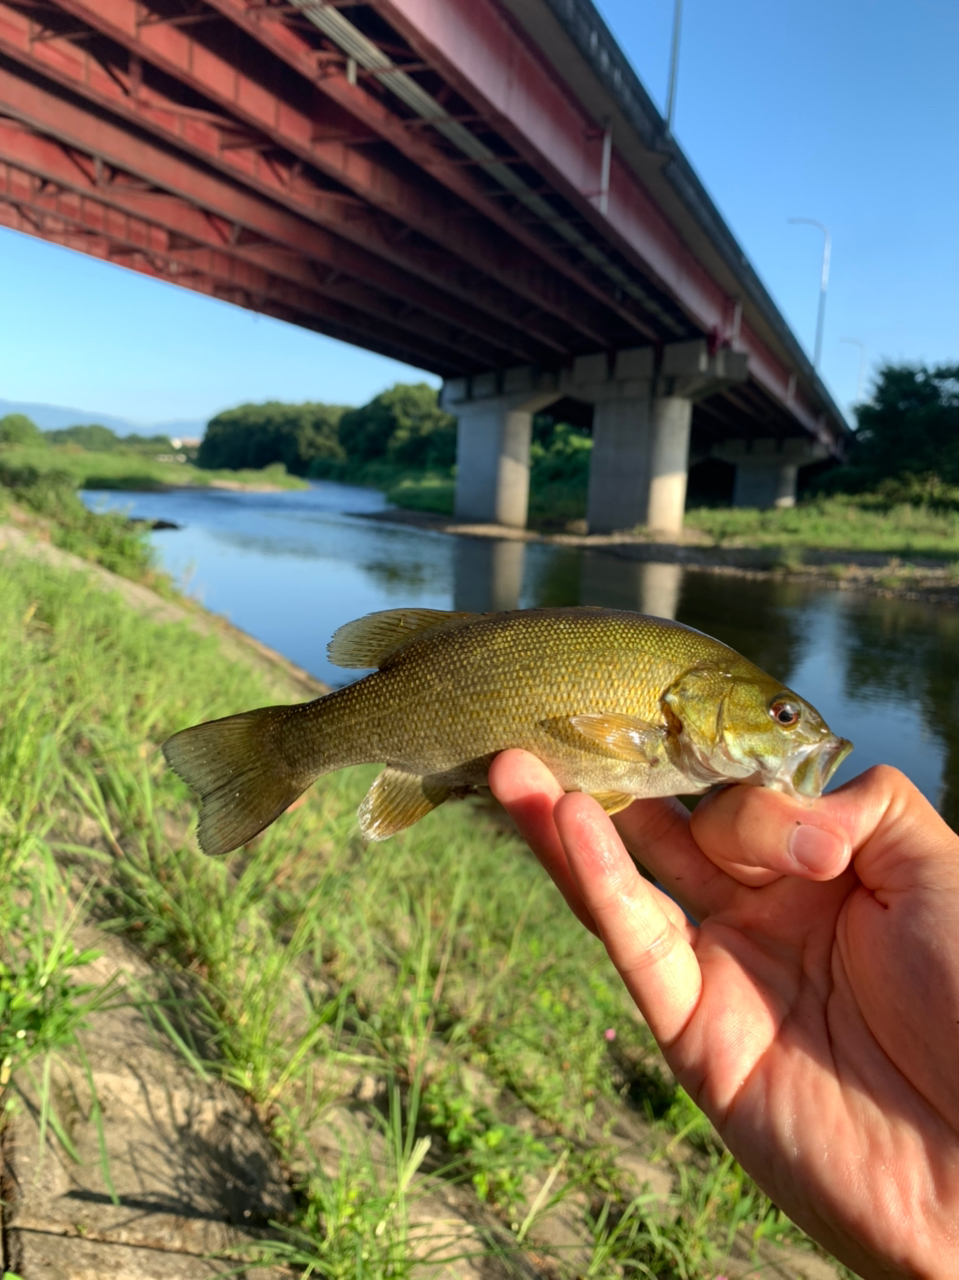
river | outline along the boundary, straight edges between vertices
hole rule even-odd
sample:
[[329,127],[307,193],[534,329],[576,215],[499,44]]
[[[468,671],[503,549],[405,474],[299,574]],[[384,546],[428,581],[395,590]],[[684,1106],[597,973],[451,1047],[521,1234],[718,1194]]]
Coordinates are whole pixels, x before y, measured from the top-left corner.
[[324,481],[304,490],[265,493],[193,489],[154,493],[85,492],[82,497],[92,509],[121,509],[138,518],[170,521],[180,527],[151,533],[161,566],[202,603],[328,683],[339,686],[357,675],[332,666],[326,659],[326,642],[339,625],[374,610],[406,606],[477,610],[544,605],[595,604],[666,615],[720,638],[813,702],[834,730],[852,740],[857,748],[837,773],[834,786],[875,763],[885,762],[901,768],[959,830],[959,613],[945,608],[799,584],[738,578],[669,564],[631,562],[592,550],[482,538],[455,537],[368,518],[386,507],[381,493]]

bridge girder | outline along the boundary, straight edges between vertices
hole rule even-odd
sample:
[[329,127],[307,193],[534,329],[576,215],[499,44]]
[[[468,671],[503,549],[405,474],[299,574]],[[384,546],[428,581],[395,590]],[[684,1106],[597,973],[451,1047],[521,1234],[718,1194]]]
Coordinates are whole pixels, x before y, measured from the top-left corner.
[[[226,296],[244,306],[304,325],[310,316],[327,322],[355,343],[375,321],[384,354],[409,362],[424,343],[436,368],[451,374],[471,339],[439,330],[409,308],[387,307],[380,296],[330,269],[323,273],[264,243],[231,244],[211,220],[190,218],[191,209],[174,197],[162,196],[152,201],[143,200],[151,193],[138,192],[131,203],[139,212],[96,198],[103,193],[98,188],[83,194],[53,178],[50,164],[41,165],[28,153],[25,170],[0,160],[0,214],[5,204],[17,210],[21,217],[6,224],[23,231],[22,218],[34,229],[32,233],[69,247],[86,246],[97,257],[124,264],[152,275],[217,296]],[[0,127],[5,152],[11,153],[9,131]],[[411,345],[410,335],[416,335],[417,345]],[[195,276],[204,283],[190,283]]]
[[[385,294],[387,298],[416,307],[478,337],[480,347],[494,348],[502,359],[513,360],[525,349],[541,360],[545,348],[533,338],[512,339],[507,325],[497,331],[494,320],[430,287],[414,274],[399,270],[357,246],[251,192],[197,168],[174,153],[135,138],[81,106],[64,101],[36,85],[25,85],[0,66],[0,111],[25,126],[32,141],[14,140],[10,130],[0,130],[0,155],[16,161],[28,145],[36,163],[55,164],[55,152],[67,144],[72,150],[72,183],[105,188],[104,176],[110,168],[135,177],[146,186],[122,185],[122,194],[129,203],[151,195],[177,198],[185,213],[191,206],[202,216],[218,218],[228,226],[237,227],[325,269],[333,264],[342,273]],[[57,181],[71,181],[70,169],[57,174]],[[443,374],[449,367],[444,361],[442,370],[430,363],[425,366]],[[89,163],[84,169],[77,157],[85,157]],[[60,144],[49,141],[59,134]]]
[[[367,144],[383,136],[357,120],[331,93],[337,81],[347,82],[343,56],[334,72],[328,62],[323,78],[310,75],[309,90],[325,97],[337,114],[327,137],[310,111],[286,99],[196,40],[191,30],[166,23],[143,24],[144,5],[136,0],[114,0],[94,6],[81,0],[57,0],[60,8],[124,47],[132,56],[151,63],[232,115],[219,124],[236,132],[239,121],[252,133],[218,149],[255,152],[271,144],[310,164],[365,202],[453,252],[489,269],[499,265],[501,283],[503,250],[489,233],[496,226],[514,247],[508,273],[513,284],[520,249],[532,254],[601,306],[616,313],[630,330],[654,341],[658,335],[636,311],[615,298],[609,283],[591,280],[588,262],[571,262],[511,216],[455,163],[436,148],[420,145],[414,148],[417,165],[427,159],[431,178],[442,170],[444,191],[433,191],[371,155]],[[242,8],[236,4],[222,4],[216,10],[240,31],[248,31],[247,24],[236,21]],[[389,130],[389,141],[395,145],[400,135],[416,132],[408,126]],[[155,111],[176,113],[176,103],[155,102]],[[115,82],[104,86],[115,104],[119,85]],[[270,10],[259,7],[242,13],[269,14]],[[217,149],[216,141],[204,147],[208,155]],[[382,112],[377,118],[380,128],[389,115]],[[254,19],[261,35],[264,21]]]
[[[457,291],[506,323],[521,302],[528,315],[522,329],[557,352],[603,344],[611,319],[588,290],[542,265],[512,239],[489,236],[418,184],[407,182],[363,153],[342,143],[310,146],[303,133],[308,120],[249,79],[244,94],[248,104],[258,100],[258,112],[245,104],[239,120],[182,105],[151,86],[145,91],[141,71],[136,93],[132,93],[129,72],[115,65],[104,67],[86,45],[50,36],[38,45],[31,38],[29,21],[10,5],[0,6],[0,50],[99,106],[294,212],[314,221],[392,265]],[[84,15],[95,32],[124,40],[127,50],[157,62],[190,89],[235,110],[222,86],[231,71],[222,59],[200,56],[188,31],[158,25],[147,30],[167,34],[186,44],[180,59],[164,56],[78,0],[62,0],[71,14]],[[650,336],[648,327],[634,319],[630,341]],[[137,12],[133,0],[111,0],[110,9]],[[319,175],[301,162],[306,156],[335,185],[320,185]],[[261,134],[243,135],[243,125],[261,130]],[[275,118],[267,133],[266,114]]]
[[[755,432],[839,439],[844,426],[788,331],[778,334],[773,304],[746,315],[736,292],[738,278],[686,239],[647,171],[614,146],[600,201],[604,119],[589,95],[562,82],[543,47],[526,37],[516,13],[547,8],[548,0],[384,0],[313,7],[293,0],[0,0],[0,158],[10,163],[7,223],[180,282],[431,369],[444,377],[529,366],[558,370],[583,355],[708,338],[712,349],[731,343],[749,356],[749,384],[702,407],[718,433],[745,415]],[[670,162],[644,135],[648,166]],[[21,180],[60,184],[24,195]]]

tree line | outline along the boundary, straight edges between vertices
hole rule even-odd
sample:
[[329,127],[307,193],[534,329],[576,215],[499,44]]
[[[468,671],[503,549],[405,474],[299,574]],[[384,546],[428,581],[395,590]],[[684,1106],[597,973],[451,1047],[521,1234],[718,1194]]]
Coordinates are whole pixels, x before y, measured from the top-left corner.
[[440,408],[436,391],[427,384],[397,384],[359,408],[312,402],[291,405],[274,400],[263,404],[245,404],[220,413],[210,421],[196,457],[198,466],[213,469],[259,468],[281,461],[290,473],[302,476],[335,476],[368,468],[374,463],[405,470],[448,470],[455,462],[456,420]]
[[833,491],[860,492],[899,490],[903,499],[934,501],[959,485],[959,364],[930,366],[886,363],[878,369],[870,398],[855,408],[857,427],[846,463],[823,477],[823,486]]
[[0,418],[0,445],[13,445],[31,447],[43,447],[51,445],[71,445],[89,452],[113,452],[119,450],[153,455],[159,452],[173,452],[172,441],[165,435],[146,436],[137,434],[120,437],[111,429],[100,424],[80,424],[61,429],[42,430],[24,413],[12,413]]
[[[397,384],[358,408],[316,402],[247,404],[217,414],[209,423],[196,460],[201,468],[258,469],[280,462],[294,475],[339,478],[364,477],[373,480],[400,472],[433,472],[448,476],[456,460],[456,419],[440,407],[436,391],[427,384]],[[869,398],[855,409],[857,426],[845,462],[818,478],[815,487],[834,492],[881,492],[907,501],[959,501],[959,364],[915,365],[886,363],[878,369]],[[591,443],[587,433],[539,414],[534,421],[532,459],[535,479],[543,485],[585,487]],[[153,453],[173,450],[167,436],[119,436],[98,423],[42,432],[25,414],[11,414],[0,419],[0,445],[70,444],[93,452],[123,450]]]

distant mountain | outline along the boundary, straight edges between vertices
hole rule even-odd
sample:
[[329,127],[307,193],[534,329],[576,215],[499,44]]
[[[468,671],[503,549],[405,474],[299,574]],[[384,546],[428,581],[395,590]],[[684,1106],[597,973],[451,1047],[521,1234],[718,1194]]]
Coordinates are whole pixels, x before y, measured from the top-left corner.
[[152,435],[163,435],[180,438],[200,438],[204,435],[206,423],[198,420],[181,420],[144,424],[93,411],[29,402],[18,402],[0,399],[0,417],[13,413],[23,413],[44,430],[58,429],[80,424],[97,423],[109,428],[122,437],[131,434]]

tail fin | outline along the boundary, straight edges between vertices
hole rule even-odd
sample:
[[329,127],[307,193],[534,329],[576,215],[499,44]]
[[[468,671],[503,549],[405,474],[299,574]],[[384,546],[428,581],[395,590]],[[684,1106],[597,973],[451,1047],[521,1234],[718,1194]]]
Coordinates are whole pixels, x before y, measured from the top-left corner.
[[173,734],[162,746],[167,762],[202,799],[197,838],[205,854],[223,855],[245,844],[275,820],[313,782],[313,777],[293,770],[278,745],[279,730],[289,715],[289,707],[269,707],[201,724]]

